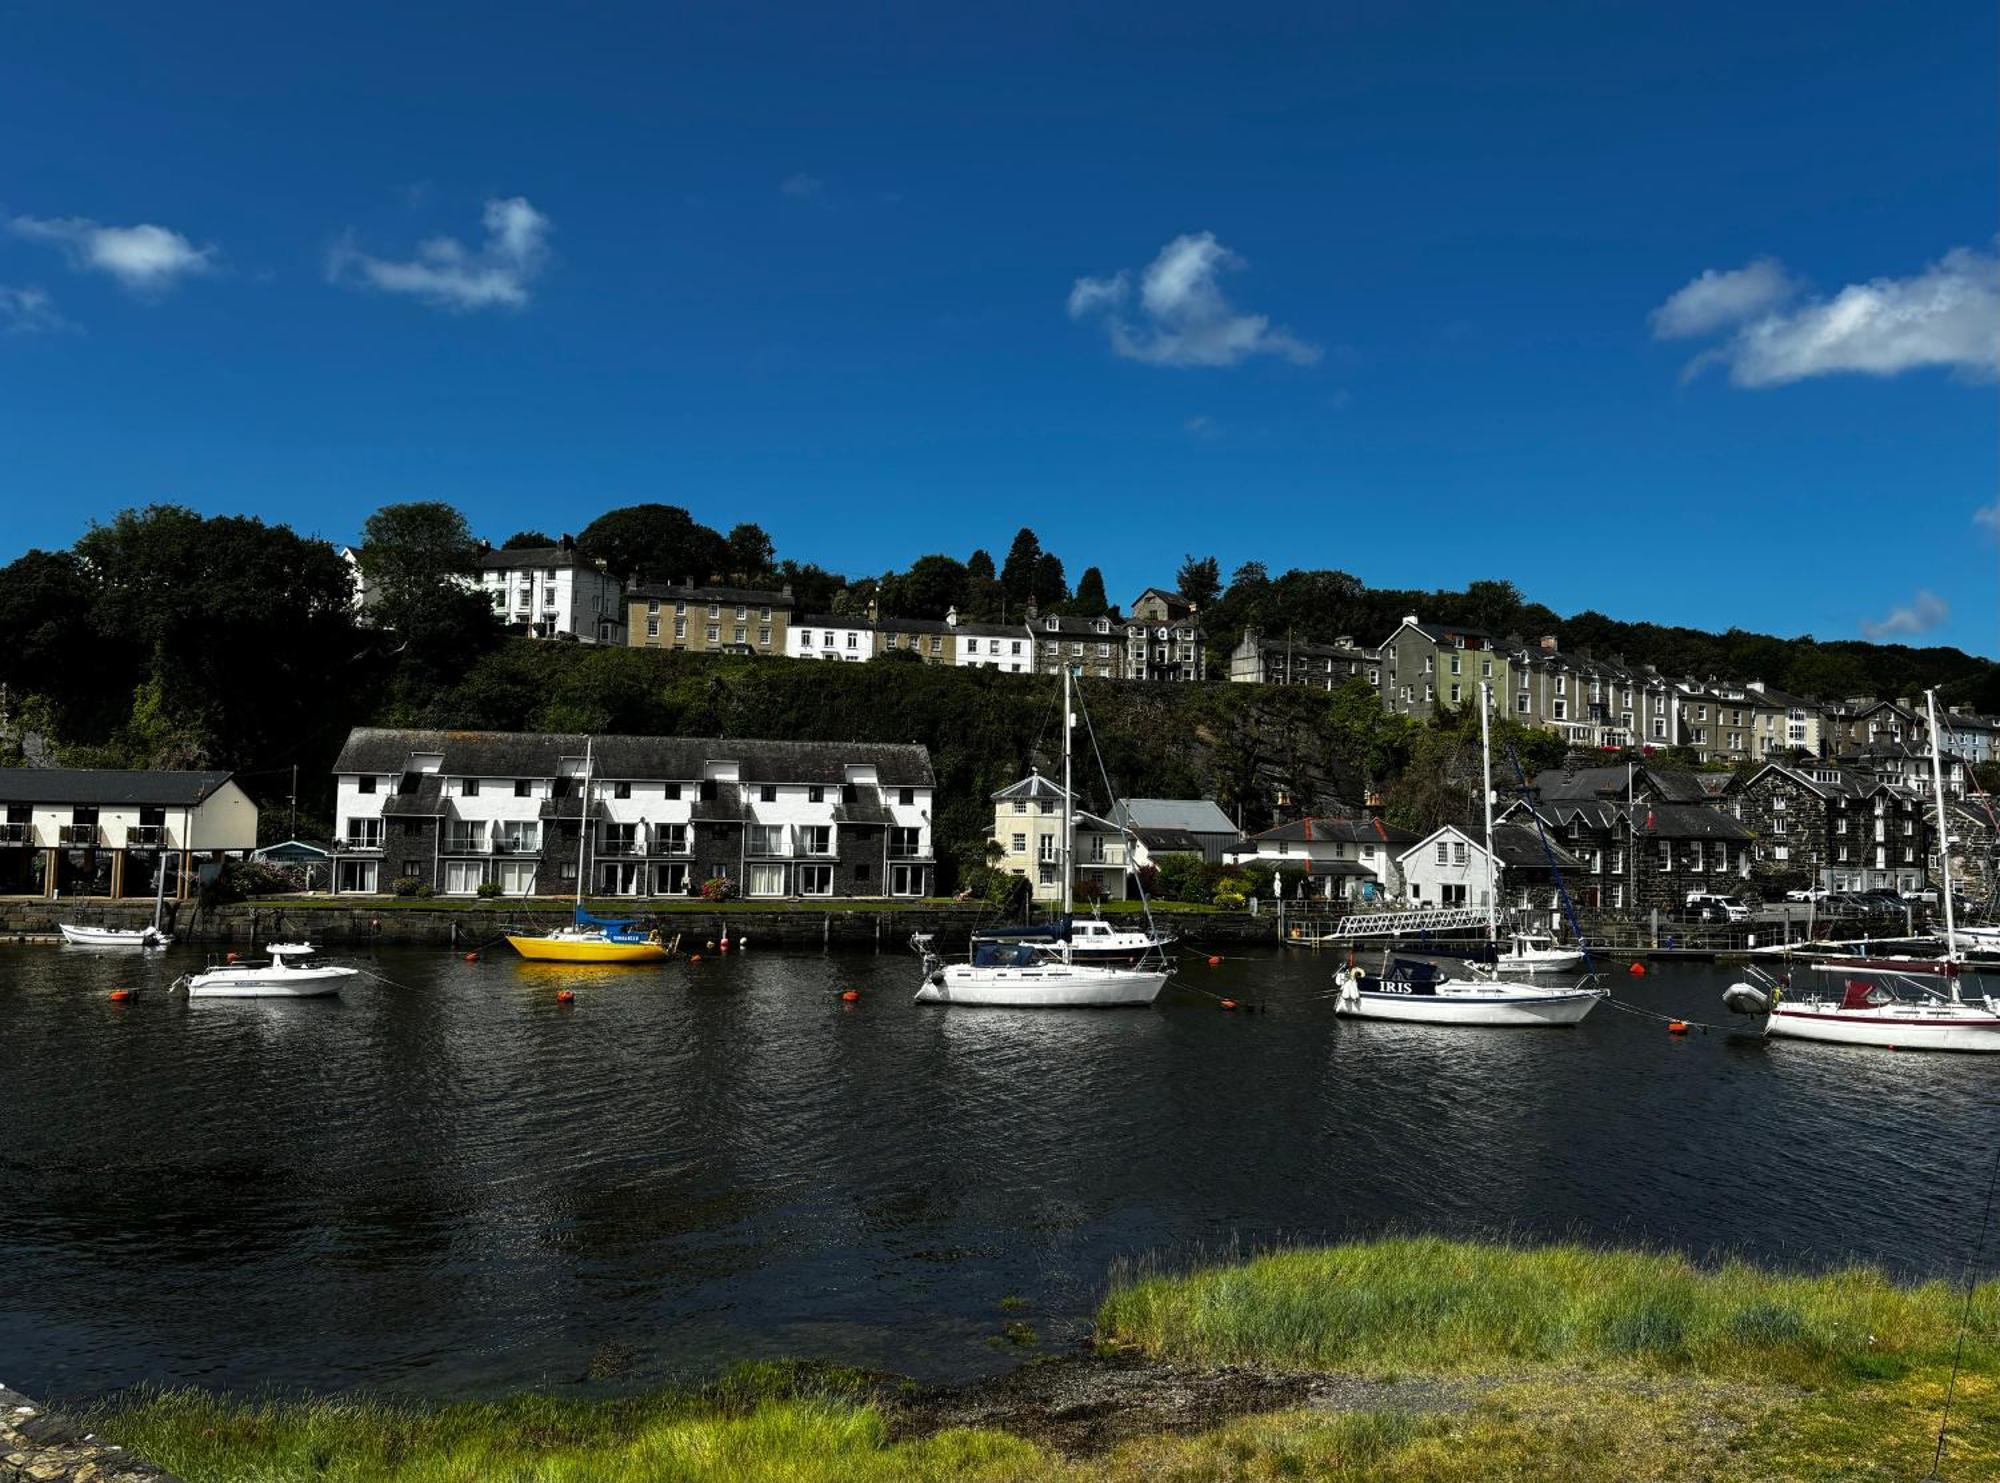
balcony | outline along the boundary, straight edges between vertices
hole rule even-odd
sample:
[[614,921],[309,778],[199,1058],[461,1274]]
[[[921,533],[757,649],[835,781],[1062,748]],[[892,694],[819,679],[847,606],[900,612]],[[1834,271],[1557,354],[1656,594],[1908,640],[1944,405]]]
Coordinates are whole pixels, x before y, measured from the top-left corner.
[[646,854],[643,844],[637,838],[605,838],[598,842],[596,852],[600,857],[637,857]]
[[484,834],[446,834],[441,853],[456,855],[483,855],[491,853],[491,843]]
[[156,848],[166,843],[166,830],[164,825],[138,825],[126,827],[126,847]]
[[343,852],[379,852],[382,848],[382,837],[378,834],[351,834],[338,841],[338,848]]
[[23,846],[30,843],[30,825],[23,822],[0,824],[0,846]]
[[94,824],[73,824],[59,826],[59,844],[66,847],[90,847],[97,844],[99,832],[98,826]]

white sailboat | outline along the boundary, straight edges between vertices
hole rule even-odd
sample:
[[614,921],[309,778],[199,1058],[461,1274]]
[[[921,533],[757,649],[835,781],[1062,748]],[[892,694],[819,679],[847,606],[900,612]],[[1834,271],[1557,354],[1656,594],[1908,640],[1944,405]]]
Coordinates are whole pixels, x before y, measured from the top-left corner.
[[1801,965],[1801,970],[1822,975],[1829,985],[1793,995],[1768,976],[1753,969],[1750,980],[1734,984],[1724,993],[1724,1003],[1735,1012],[1765,1015],[1765,1036],[1895,1049],[2000,1052],[2000,1001],[1989,995],[1969,1001],[1961,991],[1966,972],[1956,929],[1935,694],[1928,691],[1933,789],[1939,835],[1946,950],[1943,960],[1827,960]]
[[174,938],[163,930],[165,855],[162,850],[155,862],[156,894],[154,915],[151,925],[134,929],[113,929],[58,922],[59,930],[65,942],[75,946],[139,949],[164,948],[171,945]]
[[[1416,959],[1387,960],[1377,975],[1352,963],[1335,974],[1335,1012],[1351,1018],[1472,1027],[1511,1027],[1573,1025],[1585,1017],[1604,995],[1594,984],[1560,988],[1516,981],[1498,964],[1491,968],[1470,967],[1465,977],[1455,977],[1433,964]],[[1494,870],[1490,741],[1490,685],[1480,685],[1487,886],[1486,892],[1488,940],[1497,940],[1497,880]]]
[[1550,934],[1516,932],[1506,950],[1496,954],[1493,965],[1502,974],[1527,974],[1571,972],[1583,966],[1586,956],[1583,950],[1561,947]]
[[184,988],[190,997],[302,998],[335,995],[345,983],[358,975],[359,969],[335,965],[316,965],[305,961],[314,951],[305,943],[272,943],[267,961],[226,963],[176,981],[175,987]]
[[[924,979],[914,999],[920,1003],[1026,1008],[1144,1006],[1154,1003],[1171,972],[1154,954],[1146,953],[1130,966],[1111,966],[1085,961],[1077,950],[1073,923],[1070,931],[1056,938],[975,939],[968,962],[943,962],[931,949],[927,936],[912,939],[924,956]],[[1063,674],[1063,803],[1060,854],[1063,918],[1069,918],[1073,902],[1074,799],[1072,789],[1072,672],[1066,665]]]

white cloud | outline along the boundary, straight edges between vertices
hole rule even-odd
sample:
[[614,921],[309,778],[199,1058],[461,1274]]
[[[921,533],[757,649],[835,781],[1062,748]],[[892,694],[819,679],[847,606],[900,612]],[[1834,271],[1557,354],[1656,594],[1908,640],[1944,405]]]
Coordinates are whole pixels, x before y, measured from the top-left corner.
[[0,329],[9,334],[52,332],[74,327],[57,312],[53,299],[38,287],[17,288],[0,285]]
[[1973,516],[1974,523],[1983,526],[1989,534],[2000,538],[2000,499],[1993,504],[1976,509]]
[[530,302],[529,286],[546,265],[549,256],[546,241],[552,224],[523,197],[488,200],[481,215],[486,239],[476,251],[451,237],[432,238],[419,244],[415,258],[401,262],[368,256],[347,240],[335,248],[328,262],[329,282],[357,281],[386,292],[405,294],[447,309],[467,311],[490,307],[520,308]]
[[1940,625],[1948,615],[1948,604],[1929,589],[1920,589],[1908,604],[1896,606],[1880,621],[1862,621],[1860,631],[1869,639],[1918,636]]
[[1798,287],[1775,259],[1759,259],[1738,270],[1706,270],[1651,313],[1651,321],[1656,338],[1670,339],[1704,335],[1759,315],[1792,297]]
[[158,225],[106,226],[85,218],[44,219],[24,216],[14,218],[8,226],[15,236],[61,247],[74,268],[107,272],[128,289],[139,293],[162,291],[180,279],[213,270],[214,246],[196,247],[183,235]]
[[784,195],[797,199],[817,199],[825,193],[825,181],[801,171],[788,177],[780,183],[779,189]]
[[1218,242],[1212,233],[1185,234],[1168,243],[1141,275],[1137,320],[1123,312],[1130,295],[1130,279],[1123,270],[1109,278],[1078,278],[1066,302],[1073,320],[1103,313],[1114,354],[1151,364],[1173,366],[1231,366],[1253,355],[1275,355],[1300,365],[1319,361],[1322,349],[1272,325],[1267,316],[1238,313],[1222,292],[1218,280],[1222,272],[1244,267],[1243,260]]
[[1847,286],[1834,296],[1780,309],[1774,302],[1750,309],[1759,294],[1790,283],[1772,261],[1724,274],[1704,274],[1654,312],[1656,335],[1699,334],[1735,325],[1728,337],[1688,364],[1689,376],[1712,364],[1727,364],[1734,385],[1757,388],[1781,385],[1820,375],[1850,373],[1889,376],[1924,367],[1944,367],[1975,376],[2000,373],[2000,258],[1957,247],[1916,276],[1902,279],[1880,278]]

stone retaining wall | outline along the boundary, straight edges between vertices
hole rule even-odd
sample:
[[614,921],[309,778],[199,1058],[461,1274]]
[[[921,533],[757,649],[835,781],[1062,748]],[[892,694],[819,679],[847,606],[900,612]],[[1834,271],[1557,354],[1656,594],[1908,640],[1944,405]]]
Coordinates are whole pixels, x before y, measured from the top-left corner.
[[[570,920],[570,909],[543,903],[452,908],[395,900],[360,899],[352,903],[270,898],[202,911],[187,903],[168,925],[181,942],[241,946],[294,936],[330,945],[429,946],[467,950],[496,942],[507,929],[547,930]],[[684,947],[728,936],[776,946],[904,949],[912,932],[932,932],[941,948],[962,949],[974,925],[995,922],[991,909],[947,903],[871,908],[649,910],[643,901],[625,905],[593,904],[603,915],[626,910],[670,936],[681,933]],[[85,925],[137,927],[151,921],[151,903],[0,898],[0,938],[55,935],[58,920]],[[1216,946],[1277,940],[1276,917],[1242,911],[1163,912],[1158,923],[1192,946]],[[1136,915],[1113,917],[1120,925],[1144,921]]]
[[83,1431],[79,1427],[0,1384],[0,1483],[179,1483],[171,1474]]

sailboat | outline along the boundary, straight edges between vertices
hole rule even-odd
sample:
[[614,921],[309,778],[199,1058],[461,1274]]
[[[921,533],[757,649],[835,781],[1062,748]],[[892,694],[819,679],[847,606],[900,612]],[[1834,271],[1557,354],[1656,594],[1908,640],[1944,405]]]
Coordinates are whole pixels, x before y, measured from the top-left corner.
[[155,867],[156,887],[154,916],[151,925],[135,929],[113,929],[58,922],[59,930],[65,942],[77,946],[149,949],[169,947],[174,938],[163,930],[165,854],[163,849],[156,858]]
[[946,963],[933,952],[927,935],[912,939],[924,959],[924,979],[914,999],[919,1003],[1036,1008],[1145,1006],[1154,1003],[1171,971],[1156,951],[1147,950],[1129,967],[1086,961],[1070,918],[1073,904],[1073,868],[1071,856],[1076,821],[1072,786],[1073,674],[1067,665],[1063,671],[1063,798],[1060,866],[1062,881],[1061,915],[1066,928],[1059,936],[974,939],[968,961]]
[[[1386,959],[1381,972],[1373,974],[1353,963],[1335,973],[1335,1012],[1353,1018],[1474,1027],[1573,1025],[1585,1017],[1604,995],[1595,985],[1556,987],[1514,981],[1500,968],[1468,967],[1466,977],[1455,977],[1432,962],[1410,959]],[[1480,685],[1485,827],[1486,897],[1488,938],[1497,942],[1497,879],[1494,869],[1490,737],[1490,685]]]
[[583,908],[592,797],[593,740],[587,738],[579,821],[577,886],[571,923],[543,934],[505,933],[507,943],[523,958],[536,961],[582,964],[632,964],[665,961],[672,953],[657,931],[640,931],[636,919],[595,917]]
[[[1956,928],[1935,692],[1926,692],[1930,723],[1932,778],[1938,830],[1944,912],[1944,958],[1929,962],[1918,960],[1821,961],[1799,966],[1830,980],[1829,986],[1793,996],[1771,976],[1753,969],[1749,979],[1731,985],[1724,993],[1724,1003],[1735,1012],[1765,1015],[1765,1036],[1887,1048],[2000,1052],[2000,1001],[1989,995],[1970,1001],[1963,995],[1964,959]],[[1941,979],[1944,990],[1928,980]]]

